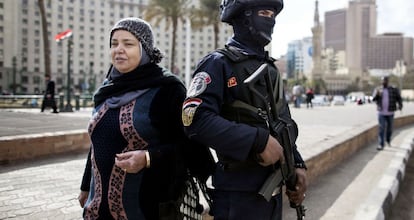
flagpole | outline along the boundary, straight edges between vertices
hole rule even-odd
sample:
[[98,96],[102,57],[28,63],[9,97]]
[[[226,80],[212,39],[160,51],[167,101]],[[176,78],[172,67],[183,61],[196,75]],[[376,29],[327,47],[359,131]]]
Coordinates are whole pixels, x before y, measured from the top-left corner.
[[70,35],[68,38],[68,51],[67,68],[67,101],[66,105],[64,109],[64,112],[73,112],[73,109],[71,103],[71,71],[70,67],[71,53],[72,42],[72,38]]
[[73,42],[72,39],[72,31],[71,29],[67,29],[66,31],[60,33],[55,36],[55,41],[58,42],[59,42],[64,39],[68,38],[68,47],[67,66],[67,101],[66,106],[62,109],[59,110],[62,112],[73,112],[73,109],[71,103],[71,71],[70,67],[71,55],[71,50]]

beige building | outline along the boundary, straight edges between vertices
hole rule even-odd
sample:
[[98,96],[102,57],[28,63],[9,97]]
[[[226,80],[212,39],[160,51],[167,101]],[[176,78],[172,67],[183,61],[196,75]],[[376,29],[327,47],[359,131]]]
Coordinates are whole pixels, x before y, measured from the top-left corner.
[[377,23],[376,0],[358,0],[356,1],[350,1],[347,9],[346,28],[346,60],[347,66],[350,70],[352,74],[360,75],[364,69],[367,65],[367,55],[369,42],[370,38],[375,37],[377,32],[377,28],[376,21]]
[[412,57],[413,51],[413,38],[404,37],[402,33],[385,33],[381,35],[378,35],[370,39],[367,54],[367,61],[366,66],[371,67],[377,69],[391,69],[394,67],[397,60],[402,60],[405,64],[409,66],[413,63]]
[[377,21],[376,0],[355,0],[349,2],[348,8],[329,11],[325,13],[325,48],[333,48],[335,52],[345,51],[345,64],[350,74],[353,78],[362,76],[364,72],[370,69],[393,69],[397,60],[402,60],[409,65],[413,63],[413,38],[409,37],[405,37],[400,33],[388,33],[377,35]]
[[339,9],[337,10],[329,11],[325,13],[324,24],[324,44],[325,48],[331,48],[335,50],[333,51],[345,51],[346,47],[346,14],[347,10],[345,9]]
[[[72,86],[72,92],[80,90],[88,90],[92,84],[99,85],[106,75],[110,64],[109,49],[109,33],[110,29],[116,21],[124,17],[141,17],[149,0],[54,0],[45,2],[50,49],[52,78],[56,81],[57,91],[65,91],[68,68],[68,38],[58,43],[53,40],[55,35],[68,29],[72,29],[72,36],[73,44],[70,49],[70,67]],[[43,41],[41,27],[41,19],[37,1],[33,0],[0,0],[0,91],[11,90],[10,85],[17,84],[16,93],[30,94],[39,93],[44,89],[44,74]],[[195,64],[207,53],[214,50],[214,35],[213,28],[208,26],[193,31],[184,23],[180,22],[178,26],[176,46],[176,69],[180,77],[185,81],[185,70],[194,69]],[[152,21],[148,22],[152,24],[156,42],[155,46],[159,47],[166,56],[161,64],[169,68],[169,60],[171,56],[171,43],[172,35],[171,28],[163,21],[157,25]],[[230,26],[224,24],[220,26],[219,45],[223,46],[232,33]],[[199,1],[192,1],[192,7],[196,7]],[[185,69],[188,64],[190,68]]]

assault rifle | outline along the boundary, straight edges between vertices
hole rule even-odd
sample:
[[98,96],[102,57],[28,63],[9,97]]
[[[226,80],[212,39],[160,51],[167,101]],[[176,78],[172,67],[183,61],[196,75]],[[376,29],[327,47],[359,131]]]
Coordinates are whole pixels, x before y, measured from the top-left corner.
[[[281,185],[285,184],[288,190],[295,191],[295,187],[297,180],[294,163],[292,141],[289,128],[293,125],[283,118],[279,117],[277,105],[275,104],[274,89],[272,83],[270,74],[268,70],[268,64],[264,63],[250,76],[243,82],[248,85],[249,89],[256,95],[262,99],[266,107],[266,118],[270,129],[271,135],[277,139],[283,148],[284,158],[285,158],[284,162],[280,162],[280,169],[276,169],[266,180],[259,191],[259,194],[263,196],[268,202],[273,194],[280,189]],[[297,205],[290,201],[290,207],[295,208],[297,213],[297,219],[302,220],[305,216],[305,207],[301,204]],[[262,78],[264,76],[267,92],[267,96],[265,96],[258,91],[255,87],[255,83]],[[276,81],[278,88],[278,103],[283,102],[283,87],[280,80],[280,75]]]

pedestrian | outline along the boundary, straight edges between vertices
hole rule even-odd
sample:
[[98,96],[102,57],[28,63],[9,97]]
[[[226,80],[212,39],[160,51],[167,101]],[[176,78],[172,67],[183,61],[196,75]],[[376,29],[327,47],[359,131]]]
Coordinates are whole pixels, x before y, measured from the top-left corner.
[[57,108],[56,102],[54,97],[55,95],[55,83],[52,79],[51,81],[51,76],[48,74],[45,75],[46,88],[43,99],[41,107],[41,112],[45,112],[44,111],[46,107],[50,107],[53,109],[53,113],[58,113]]
[[399,89],[390,85],[389,84],[389,77],[385,75],[382,79],[382,86],[376,88],[373,93],[373,101],[376,102],[378,115],[378,123],[379,121],[378,130],[378,140],[379,144],[376,150],[383,150],[385,142],[391,148],[391,138],[393,130],[394,113],[397,109],[401,111],[403,107],[402,100]]
[[313,89],[311,88],[309,88],[306,93],[306,104],[307,108],[313,108],[312,100],[314,97]]
[[300,108],[300,106],[302,102],[302,95],[304,91],[303,92],[303,87],[301,85],[297,84],[294,87],[293,85],[292,92],[294,96],[293,98],[294,100],[294,107],[296,108]]
[[185,98],[186,90],[182,81],[158,64],[163,57],[159,49],[154,46],[153,32],[150,25],[142,19],[131,17],[119,20],[112,28],[110,32],[110,48],[111,66],[104,82],[94,95],[94,114],[90,120],[88,129],[91,141],[91,145],[81,185],[81,191],[78,199],[84,210],[83,217],[87,219],[177,219],[179,215],[177,201],[184,188],[186,172],[180,151],[182,144],[188,139],[184,133],[181,118],[181,107]]
[[[283,0],[262,1],[242,0],[222,1],[220,15],[221,21],[228,23],[233,27],[234,34],[224,47],[208,54],[198,63],[183,106],[183,121],[186,133],[190,138],[215,150],[217,157],[216,169],[212,175],[212,182],[214,189],[212,196],[213,202],[210,213],[217,220],[281,219],[282,205],[282,194],[275,192],[268,202],[259,192],[265,181],[274,171],[279,169],[277,163],[284,160],[283,149],[278,140],[270,134],[269,124],[268,103],[253,92],[244,82],[258,67],[267,64],[272,84],[276,86],[275,90],[279,116],[290,124],[294,159],[297,177],[296,191],[287,191],[290,200],[296,204],[300,204],[305,197],[306,185],[306,166],[294,142],[297,137],[297,126],[291,116],[288,104],[283,93],[283,81],[274,63],[274,59],[268,56],[268,52],[263,48],[270,43],[276,17],[283,8]],[[262,78],[253,88],[268,97],[266,81]]]

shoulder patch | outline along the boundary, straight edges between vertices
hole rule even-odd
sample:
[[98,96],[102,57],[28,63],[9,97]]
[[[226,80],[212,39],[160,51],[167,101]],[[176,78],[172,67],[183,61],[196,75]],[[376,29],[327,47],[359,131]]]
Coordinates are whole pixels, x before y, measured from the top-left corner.
[[195,97],[199,95],[205,91],[207,87],[208,84],[211,83],[211,79],[210,75],[206,72],[200,72],[196,73],[193,79],[187,92],[187,97],[192,98],[190,97]]
[[202,102],[202,100],[197,98],[189,98],[191,99],[187,99],[183,104],[182,111],[182,121],[184,126],[190,126],[192,123],[193,118],[196,111],[198,107]]

